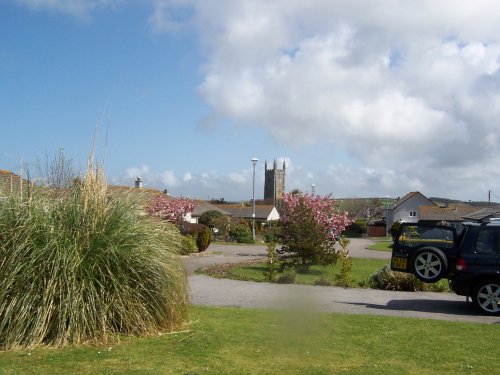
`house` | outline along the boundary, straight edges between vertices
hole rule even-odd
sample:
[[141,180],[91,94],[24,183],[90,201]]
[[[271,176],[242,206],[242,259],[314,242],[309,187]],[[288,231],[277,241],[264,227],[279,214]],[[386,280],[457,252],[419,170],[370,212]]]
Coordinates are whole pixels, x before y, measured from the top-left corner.
[[225,205],[218,206],[208,202],[200,200],[196,200],[195,203],[194,212],[189,213],[185,216],[185,220],[191,223],[198,223],[200,216],[204,213],[208,211],[216,211],[221,213],[226,216],[231,216],[231,213],[220,207],[225,207]]
[[27,190],[29,186],[29,182],[18,175],[10,171],[0,169],[0,197],[4,197],[9,194]]
[[495,218],[500,218],[500,206],[496,205],[494,206],[489,206],[473,212],[469,213],[468,214],[464,216],[464,220],[467,221],[480,222],[488,219]]
[[388,209],[387,221],[389,228],[395,221],[404,222],[410,222],[415,223],[420,220],[420,213],[421,207],[427,206],[436,207],[438,206],[429,199],[419,192],[411,192],[407,194],[403,197],[398,199],[395,203],[393,207]]
[[[280,216],[276,208],[272,205],[255,205],[255,219],[261,222],[269,223],[275,221],[279,220]],[[251,220],[253,217],[253,206],[233,205],[219,205],[218,207],[230,213],[233,219],[238,219]]]
[[463,228],[463,224],[464,218],[477,210],[477,207],[468,204],[459,203],[455,204],[447,204],[444,206],[420,206],[420,218],[419,222],[431,224],[446,224],[454,227],[457,231],[461,231]]

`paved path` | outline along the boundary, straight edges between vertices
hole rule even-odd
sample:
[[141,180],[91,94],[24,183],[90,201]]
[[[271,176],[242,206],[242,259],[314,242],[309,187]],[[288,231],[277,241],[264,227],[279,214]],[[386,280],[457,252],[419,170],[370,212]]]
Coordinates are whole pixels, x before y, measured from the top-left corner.
[[[330,287],[299,285],[284,285],[211,278],[203,275],[194,275],[194,270],[214,264],[231,263],[266,257],[266,250],[265,246],[245,246],[211,245],[206,254],[183,258],[189,275],[190,297],[192,303],[205,305],[271,308],[300,304],[306,306],[312,306],[322,311],[422,318],[482,323],[500,324],[500,317],[493,317],[478,315],[470,304],[465,303],[465,298],[451,293],[396,292],[367,289]],[[355,239],[351,241],[350,249],[352,257],[361,257],[389,259],[390,253],[364,249],[371,241],[364,239]]]

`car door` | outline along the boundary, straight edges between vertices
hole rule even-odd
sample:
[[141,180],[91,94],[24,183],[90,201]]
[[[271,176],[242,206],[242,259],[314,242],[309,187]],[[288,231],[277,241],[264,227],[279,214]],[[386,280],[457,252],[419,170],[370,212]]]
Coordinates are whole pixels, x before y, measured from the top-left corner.
[[463,243],[461,249],[461,257],[465,260],[467,273],[472,274],[477,277],[483,276],[494,275],[498,274],[500,263],[500,227],[494,226],[482,226],[480,227],[476,227],[467,240],[468,243]]

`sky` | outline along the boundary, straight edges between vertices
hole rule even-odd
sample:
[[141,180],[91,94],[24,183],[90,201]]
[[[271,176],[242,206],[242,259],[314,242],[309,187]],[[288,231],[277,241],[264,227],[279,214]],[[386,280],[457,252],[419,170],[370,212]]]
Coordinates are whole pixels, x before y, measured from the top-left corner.
[[428,196],[465,200],[486,200],[490,189],[494,200],[500,201],[500,8],[495,0],[376,0],[142,0],[0,0],[0,168],[18,172],[34,168],[37,161],[62,150],[82,170],[92,149],[105,168],[110,183],[132,186],[139,175],[147,187],[169,190],[171,195],[203,199],[250,200],[253,178],[252,157],[258,158],[255,179],[256,199],[263,197],[264,163],[287,162],[286,189],[310,191],[313,183],[317,194],[331,194],[335,197],[400,197],[413,190]]

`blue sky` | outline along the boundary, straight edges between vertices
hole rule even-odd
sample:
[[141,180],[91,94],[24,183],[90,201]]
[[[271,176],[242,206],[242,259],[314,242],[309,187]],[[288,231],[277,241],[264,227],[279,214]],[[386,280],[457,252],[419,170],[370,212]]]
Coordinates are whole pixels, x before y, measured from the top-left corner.
[[309,190],[313,182],[319,194],[333,193],[337,197],[401,196],[417,189],[426,195],[465,199],[486,199],[489,188],[500,196],[500,137],[497,123],[500,113],[499,40],[498,10],[493,1],[480,0],[472,7],[465,1],[421,2],[418,6],[386,0],[387,14],[378,12],[368,0],[299,2],[160,0],[135,1],[119,0],[0,0],[0,169],[19,171],[20,162],[33,165],[37,159],[61,149],[82,168],[90,151],[94,133],[98,127],[98,154],[102,160],[106,148],[105,168],[110,182],[132,186],[135,177],[141,175],[146,185],[197,198],[249,199],[251,192],[251,157],[258,157],[256,196],[262,195],[264,160],[288,161],[287,188]]

